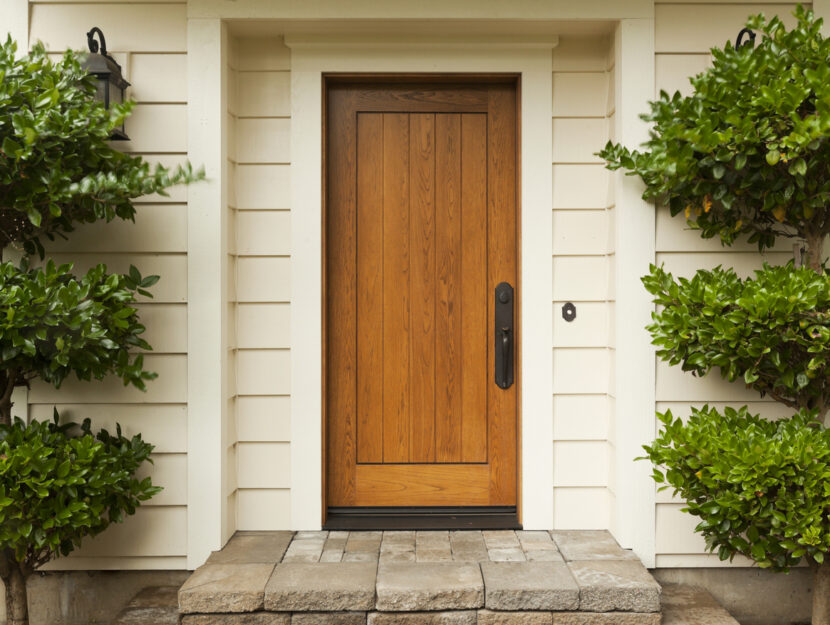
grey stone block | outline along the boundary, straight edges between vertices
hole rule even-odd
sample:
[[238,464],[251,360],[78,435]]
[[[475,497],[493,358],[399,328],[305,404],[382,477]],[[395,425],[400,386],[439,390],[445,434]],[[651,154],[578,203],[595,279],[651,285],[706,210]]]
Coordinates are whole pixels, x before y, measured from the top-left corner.
[[366,612],[310,612],[308,613],[294,613],[291,618],[291,625],[366,625]]
[[541,561],[564,562],[562,556],[558,551],[544,550],[527,550],[524,555],[527,561]]
[[112,623],[112,625],[178,625],[178,617],[179,615],[177,607],[134,607],[125,609]]
[[180,589],[178,594],[179,610],[183,613],[225,613],[252,612],[262,609],[265,586],[274,568],[274,563],[224,564],[208,563],[196,570]]
[[604,530],[575,530],[573,531],[554,531],[550,533],[556,545],[566,561],[579,560],[607,559],[616,560],[622,559],[640,561],[632,551],[622,549],[610,533]]
[[484,586],[479,566],[474,563],[384,563],[379,566],[377,578],[377,609],[382,611],[459,610],[484,607]]
[[337,563],[284,563],[277,565],[265,589],[265,609],[280,611],[364,611],[374,608],[376,564],[359,562],[341,562]]
[[368,625],[476,625],[477,621],[476,611],[449,611],[447,612],[427,612],[393,613],[369,612],[367,621]]
[[488,609],[506,611],[552,610],[573,610],[579,608],[579,590],[566,564],[557,562],[486,562],[481,564],[486,594],[485,604]]
[[488,550],[497,549],[520,549],[521,546],[514,530],[486,530],[482,532]]
[[521,548],[490,548],[488,551],[489,560],[495,562],[522,562],[526,560],[525,555]]
[[245,532],[237,532],[225,546],[222,550],[212,553],[206,562],[214,564],[269,563],[275,564],[280,562],[293,536],[293,532],[287,531],[276,531],[268,533],[259,533],[252,534]]
[[660,586],[639,561],[623,560],[586,560],[567,563],[580,590],[580,610],[598,612],[624,611],[635,612],[658,612],[660,608]]
[[612,613],[566,612],[552,613],[552,625],[661,625],[661,615],[658,613],[627,613],[622,612]]
[[238,614],[202,614],[186,615],[182,617],[181,625],[290,625],[290,615],[286,614],[262,612],[254,612],[256,613]]
[[552,616],[550,612],[502,612],[486,610],[479,610],[477,625],[552,625]]

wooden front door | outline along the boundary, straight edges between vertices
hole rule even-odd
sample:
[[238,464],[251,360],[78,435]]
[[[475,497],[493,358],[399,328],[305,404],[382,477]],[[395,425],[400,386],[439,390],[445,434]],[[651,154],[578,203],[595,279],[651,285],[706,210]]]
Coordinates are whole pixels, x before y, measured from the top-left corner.
[[[417,83],[352,81],[329,78],[326,91],[325,325],[326,502],[329,507],[515,506],[517,501],[517,374],[508,389],[498,387],[493,377],[504,338],[494,324],[495,288],[504,281],[517,288],[517,91],[515,81]],[[511,328],[509,360],[517,363],[515,328]]]

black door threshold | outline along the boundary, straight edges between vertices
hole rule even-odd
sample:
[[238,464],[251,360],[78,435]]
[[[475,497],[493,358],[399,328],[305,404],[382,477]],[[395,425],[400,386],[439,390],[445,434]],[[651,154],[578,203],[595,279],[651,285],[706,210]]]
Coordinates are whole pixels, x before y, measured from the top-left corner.
[[516,508],[512,506],[494,507],[328,507],[327,519],[323,530],[478,530],[503,529],[521,529]]

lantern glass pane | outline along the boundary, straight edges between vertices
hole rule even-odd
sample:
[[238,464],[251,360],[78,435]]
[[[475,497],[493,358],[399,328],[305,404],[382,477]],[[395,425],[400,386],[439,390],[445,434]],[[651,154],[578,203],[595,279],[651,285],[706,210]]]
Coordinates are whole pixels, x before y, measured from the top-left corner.
[[96,92],[95,99],[107,106],[107,99],[108,81],[96,75]]
[[109,82],[109,105],[117,104],[121,104],[123,99],[123,93],[121,89],[114,84],[115,83]]

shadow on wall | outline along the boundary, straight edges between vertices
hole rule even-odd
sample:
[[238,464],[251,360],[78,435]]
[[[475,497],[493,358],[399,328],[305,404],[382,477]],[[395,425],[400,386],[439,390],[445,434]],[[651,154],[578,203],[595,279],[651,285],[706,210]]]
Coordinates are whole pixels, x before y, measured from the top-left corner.
[[[29,581],[30,617],[31,625],[108,625],[139,591],[149,586],[168,585],[182,585],[189,575],[189,571],[74,571],[70,572],[57,572],[35,573]],[[0,602],[0,624],[5,625],[6,619],[4,602]]]
[[743,625],[801,625],[810,623],[812,598],[812,571],[808,568],[793,569],[789,574],[775,573],[757,568],[667,568],[651,570],[652,575],[661,583],[679,583],[706,588],[725,609]]

